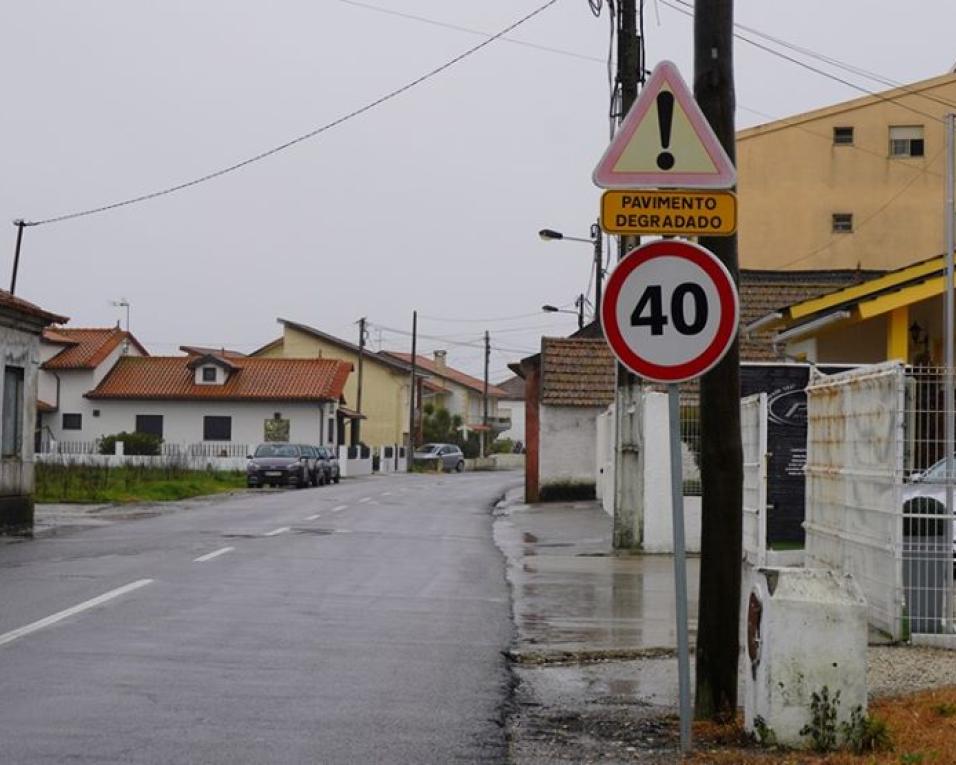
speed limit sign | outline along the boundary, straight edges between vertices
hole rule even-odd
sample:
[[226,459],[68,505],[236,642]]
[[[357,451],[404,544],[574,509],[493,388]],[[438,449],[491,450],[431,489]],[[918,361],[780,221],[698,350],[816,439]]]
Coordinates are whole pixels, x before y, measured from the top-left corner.
[[635,249],[620,262],[609,277],[601,308],[604,332],[611,349],[624,365],[643,378],[657,382],[674,383],[696,378],[711,369],[724,355],[736,337],[739,311],[739,300],[735,284],[725,266],[709,251],[698,245],[679,240],[659,240]]

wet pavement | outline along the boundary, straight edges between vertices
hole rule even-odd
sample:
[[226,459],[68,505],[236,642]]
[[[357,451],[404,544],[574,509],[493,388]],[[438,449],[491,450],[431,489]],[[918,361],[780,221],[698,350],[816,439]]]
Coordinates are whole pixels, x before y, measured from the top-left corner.
[[[611,519],[596,502],[543,504],[534,506],[513,503],[495,523],[495,540],[509,560],[508,574],[513,590],[518,651],[605,651],[676,647],[673,557],[668,555],[614,555],[610,549]],[[696,614],[699,558],[687,557],[689,613]],[[692,619],[689,625],[693,643],[697,622]]]
[[[520,491],[514,491],[498,507],[494,539],[507,558],[507,576],[511,586],[516,634],[512,651],[513,669],[518,682],[509,726],[510,760],[521,765],[567,762],[675,762],[677,739],[677,669],[673,557],[668,555],[615,555],[611,548],[612,521],[597,502],[522,504]],[[696,614],[699,558],[687,558],[689,613]],[[696,622],[689,624],[693,647]]]

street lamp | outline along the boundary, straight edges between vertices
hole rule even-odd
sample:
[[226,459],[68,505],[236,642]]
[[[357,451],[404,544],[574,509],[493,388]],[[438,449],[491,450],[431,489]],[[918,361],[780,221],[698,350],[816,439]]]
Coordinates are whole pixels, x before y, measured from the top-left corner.
[[549,313],[561,313],[576,314],[578,318],[578,330],[582,329],[584,324],[584,308],[586,301],[585,295],[581,294],[575,299],[576,311],[566,310],[549,304],[541,306],[541,311]]
[[[575,237],[565,235],[561,232],[550,229],[543,229],[539,231],[539,237],[544,241],[559,240],[566,240],[591,244],[594,252],[595,277],[595,320],[599,327],[601,321],[600,312],[602,293],[602,283],[604,271],[603,265],[602,233],[599,223],[593,223],[590,229],[590,238]],[[582,313],[584,308],[579,306]]]

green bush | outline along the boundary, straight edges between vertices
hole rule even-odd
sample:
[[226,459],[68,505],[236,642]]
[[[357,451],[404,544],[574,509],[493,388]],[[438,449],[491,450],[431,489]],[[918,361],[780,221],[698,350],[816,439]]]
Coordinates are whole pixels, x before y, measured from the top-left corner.
[[120,432],[120,433],[103,437],[99,444],[99,453],[105,455],[115,454],[115,444],[118,440],[124,443],[124,454],[133,455],[156,456],[160,454],[162,439],[158,436],[146,433],[134,433]]
[[494,454],[509,454],[514,452],[514,442],[510,439],[497,439],[491,445],[489,451]]

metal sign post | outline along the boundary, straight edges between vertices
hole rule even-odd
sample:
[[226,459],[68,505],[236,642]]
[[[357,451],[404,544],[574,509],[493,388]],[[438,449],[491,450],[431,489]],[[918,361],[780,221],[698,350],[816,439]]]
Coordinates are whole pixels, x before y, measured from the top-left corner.
[[[946,486],[945,498],[946,502],[945,543],[948,547],[953,537],[954,455],[954,440],[956,428],[954,424],[954,350],[953,340],[954,324],[954,245],[954,190],[956,154],[954,150],[954,131],[956,127],[956,115],[950,113],[945,116],[944,124],[946,132],[945,211],[945,240],[946,286],[944,294],[944,360],[945,366],[944,389],[944,438]],[[945,577],[946,581],[944,611],[949,631],[953,632],[953,577]]]
[[739,316],[739,297],[731,275],[716,257],[701,246],[678,240],[663,240],[644,245],[630,252],[611,273],[601,308],[605,335],[614,354],[627,368],[646,379],[668,384],[672,519],[680,714],[680,744],[685,753],[691,746],[690,669],[680,417],[679,382],[699,377],[721,360],[736,336]]
[[680,720],[680,739],[682,751],[689,751],[692,743],[691,723],[688,618],[684,519],[683,510],[683,478],[680,430],[680,401],[679,386],[672,382],[668,387],[672,520],[672,530],[674,553],[674,571],[676,598],[676,622]]

